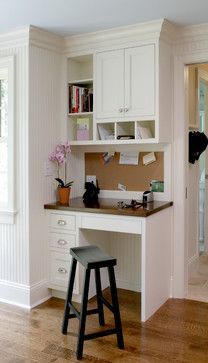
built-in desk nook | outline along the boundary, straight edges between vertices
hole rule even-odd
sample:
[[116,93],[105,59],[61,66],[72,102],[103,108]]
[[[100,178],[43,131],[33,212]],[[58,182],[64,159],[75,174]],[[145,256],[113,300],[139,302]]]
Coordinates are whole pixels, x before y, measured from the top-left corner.
[[[141,320],[146,321],[170,296],[171,266],[171,210],[172,202],[163,202],[155,201],[136,209],[128,208],[119,208],[118,205],[119,200],[104,198],[99,200],[99,205],[92,207],[85,207],[81,198],[75,198],[70,201],[70,206],[62,206],[57,203],[47,204],[43,207],[47,210],[48,222],[49,254],[49,274],[48,279],[49,283],[48,287],[52,289],[65,292],[67,287],[70,264],[69,248],[76,246],[89,245],[87,244],[96,245],[117,258],[118,266],[116,272],[117,287],[136,291],[141,291]],[[82,271],[80,270],[76,277],[74,296],[75,300],[79,300],[80,286]],[[102,275],[103,287],[108,287],[108,281],[105,275]],[[91,284],[90,296],[94,295],[94,284]]]

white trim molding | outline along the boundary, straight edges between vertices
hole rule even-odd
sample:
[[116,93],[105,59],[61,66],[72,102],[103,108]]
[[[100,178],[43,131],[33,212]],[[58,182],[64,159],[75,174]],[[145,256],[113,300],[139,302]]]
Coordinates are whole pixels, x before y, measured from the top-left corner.
[[41,281],[30,286],[11,282],[10,281],[0,280],[0,301],[6,303],[22,307],[27,309],[31,309],[47,300],[51,298],[51,293],[47,287],[48,284],[46,280]]
[[17,211],[5,210],[0,210],[0,224],[14,224],[15,222],[15,217],[17,213]]
[[16,47],[21,46],[27,45],[29,41],[29,26],[24,26],[26,27],[20,27],[12,30],[12,31],[5,33],[1,33],[0,36],[0,47],[1,49],[6,48],[10,48],[14,46],[14,43]]

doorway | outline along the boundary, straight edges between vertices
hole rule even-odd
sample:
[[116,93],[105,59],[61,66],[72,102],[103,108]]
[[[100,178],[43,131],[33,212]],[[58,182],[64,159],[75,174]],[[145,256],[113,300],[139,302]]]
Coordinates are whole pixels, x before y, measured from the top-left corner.
[[[208,150],[206,149],[201,155],[198,161],[194,165],[189,163],[188,177],[189,189],[188,235],[188,292],[187,297],[191,299],[208,302],[208,231],[207,227],[208,207]],[[208,137],[208,64],[196,64],[187,66],[187,110],[189,126],[189,131],[193,132],[196,131],[204,132]]]

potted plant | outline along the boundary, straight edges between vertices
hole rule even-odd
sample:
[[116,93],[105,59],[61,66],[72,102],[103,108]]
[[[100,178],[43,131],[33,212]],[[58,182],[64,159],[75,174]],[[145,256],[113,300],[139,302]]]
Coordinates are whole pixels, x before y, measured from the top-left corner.
[[[69,205],[69,200],[71,188],[73,181],[71,181],[67,182],[67,165],[69,161],[69,156],[71,152],[69,141],[65,143],[61,143],[57,145],[56,146],[54,151],[50,153],[49,157],[48,157],[50,161],[56,164],[58,177],[54,179],[58,182],[58,183],[57,194],[58,192],[59,203],[63,205]],[[63,168],[64,174],[63,180],[60,176],[61,168]]]

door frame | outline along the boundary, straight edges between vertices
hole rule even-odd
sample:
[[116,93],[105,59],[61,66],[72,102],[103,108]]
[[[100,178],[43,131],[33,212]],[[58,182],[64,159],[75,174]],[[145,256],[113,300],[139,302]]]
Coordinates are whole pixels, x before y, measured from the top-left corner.
[[173,80],[174,84],[173,89],[173,198],[174,202],[173,215],[173,244],[172,277],[172,297],[183,298],[187,295],[188,283],[188,229],[188,205],[187,201],[188,195],[188,123],[186,119],[186,103],[185,80],[185,65],[190,64],[208,62],[208,47],[206,51],[202,50],[197,52],[181,55],[174,54],[173,65]]
[[[208,185],[207,187],[208,180],[206,183],[206,176],[208,173],[208,159],[207,150],[206,148],[205,159],[205,194],[204,199],[205,197],[204,204],[205,202],[204,215],[204,252],[208,252],[208,223],[207,219],[208,215],[208,193],[206,192],[206,188],[208,191]],[[199,69],[198,74],[198,83],[200,87],[200,80],[202,80],[202,82],[206,84],[206,101],[205,106],[206,104],[205,117],[205,128],[204,132],[208,135],[208,72],[204,70]],[[198,108],[198,116],[200,119],[199,111],[200,111]],[[199,94],[198,96],[198,105],[199,103]]]

